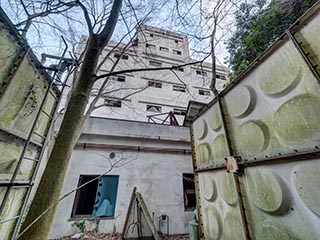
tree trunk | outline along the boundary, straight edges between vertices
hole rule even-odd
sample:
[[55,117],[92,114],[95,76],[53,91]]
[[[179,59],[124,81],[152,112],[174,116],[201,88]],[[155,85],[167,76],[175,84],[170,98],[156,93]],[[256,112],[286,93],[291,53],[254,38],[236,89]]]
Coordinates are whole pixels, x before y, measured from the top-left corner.
[[[76,85],[72,93],[61,127],[51,154],[34,198],[29,212],[25,221],[22,227],[22,231],[36,218],[44,211],[59,199],[65,176],[69,163],[70,158],[83,124],[84,118],[84,114],[95,78],[95,72],[100,54],[100,50],[97,43],[97,38],[95,34],[89,38],[88,46]],[[48,239],[48,236],[53,219],[56,207],[54,207],[48,212],[24,234],[18,239],[27,240],[41,240]]]

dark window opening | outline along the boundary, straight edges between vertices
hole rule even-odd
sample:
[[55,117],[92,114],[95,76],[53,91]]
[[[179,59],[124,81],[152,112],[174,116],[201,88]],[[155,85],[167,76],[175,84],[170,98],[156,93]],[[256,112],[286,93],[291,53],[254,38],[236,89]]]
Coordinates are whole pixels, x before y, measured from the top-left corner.
[[173,91],[186,92],[186,88],[184,86],[174,85],[173,86]]
[[196,74],[199,75],[203,76],[207,76],[207,72],[199,70],[196,70]]
[[116,107],[120,108],[121,106],[121,101],[119,100],[114,99],[110,99],[106,98],[105,100],[104,98],[104,105],[107,106],[112,107]]
[[121,59],[128,60],[129,56],[128,58],[128,55],[124,54],[121,55],[120,53],[114,53],[114,57],[116,58],[120,58],[121,56]]
[[175,40],[175,43],[179,43],[179,41],[177,40]]
[[216,77],[217,79],[226,80],[226,76],[217,74]]
[[150,33],[150,37],[153,37],[155,35],[151,34]]
[[150,44],[146,44],[146,47],[152,49],[156,49],[156,45]]
[[169,52],[169,48],[163,47],[158,48],[161,50],[159,51],[168,52]]
[[194,179],[194,175],[189,173],[183,173],[183,183],[184,201],[184,206],[186,211],[193,211],[196,207],[196,201],[195,188]]
[[198,89],[199,95],[208,96],[212,95],[210,93],[210,92],[211,91],[199,89],[199,91]]
[[126,77],[124,76],[119,76],[115,79],[119,82],[125,82]]
[[162,88],[162,83],[153,81],[148,81],[148,86],[158,88]]
[[149,65],[155,67],[161,67],[162,65],[162,63],[160,62],[153,61],[149,61]]
[[179,71],[184,72],[184,68],[183,67],[173,66],[173,69]]
[[146,108],[146,110],[152,112],[161,113],[162,111],[162,110],[161,106],[151,105],[147,105]]
[[179,115],[184,116],[186,115],[186,110],[184,109],[174,108],[173,111],[175,115]]
[[118,184],[118,176],[103,176],[95,180],[93,180],[98,176],[93,176],[81,175],[78,183],[78,187],[92,180],[90,183],[77,190],[71,217],[75,218],[84,217],[113,217],[115,212],[116,200]]
[[173,50],[173,53],[177,55],[182,55],[182,52],[178,50]]

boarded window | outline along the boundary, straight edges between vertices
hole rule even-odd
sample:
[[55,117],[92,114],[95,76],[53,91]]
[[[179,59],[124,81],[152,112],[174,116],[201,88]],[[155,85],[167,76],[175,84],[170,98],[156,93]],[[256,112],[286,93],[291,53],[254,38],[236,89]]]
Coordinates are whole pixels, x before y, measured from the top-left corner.
[[78,187],[88,182],[88,184],[77,190],[71,217],[76,218],[82,217],[84,218],[93,216],[94,217],[113,217],[115,212],[116,202],[118,183],[118,176],[103,176],[97,179],[94,179],[98,176],[93,176],[81,175],[78,183]]
[[194,175],[189,173],[183,173],[183,183],[184,201],[184,206],[186,211],[193,211],[196,207],[196,201],[195,188],[194,179]]
[[199,94],[199,95],[208,96],[210,96],[211,95],[209,90],[204,90],[200,89],[198,90]]
[[162,107],[161,106],[151,105],[147,105],[146,108],[146,110],[151,112],[160,113],[162,112]]

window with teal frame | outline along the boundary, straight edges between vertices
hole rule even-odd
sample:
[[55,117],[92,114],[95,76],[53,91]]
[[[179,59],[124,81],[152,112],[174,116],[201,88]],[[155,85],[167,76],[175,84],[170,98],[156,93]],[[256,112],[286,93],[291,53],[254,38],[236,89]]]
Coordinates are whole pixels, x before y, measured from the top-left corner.
[[87,182],[92,181],[88,184],[78,190],[77,190],[71,217],[74,218],[87,218],[91,217],[95,218],[100,217],[113,217],[115,212],[118,184],[119,176],[103,176],[96,180],[91,181],[98,176],[86,175],[80,175],[78,186],[82,185]]

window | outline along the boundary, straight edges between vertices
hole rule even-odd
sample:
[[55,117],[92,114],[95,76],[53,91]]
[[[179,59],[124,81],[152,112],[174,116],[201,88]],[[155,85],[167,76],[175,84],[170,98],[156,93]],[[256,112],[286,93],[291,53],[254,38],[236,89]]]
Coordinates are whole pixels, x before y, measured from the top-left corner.
[[121,59],[128,60],[128,55],[124,54],[122,54],[122,57],[120,53],[114,53],[114,57],[116,58],[120,58],[121,56]]
[[161,67],[162,65],[162,63],[160,62],[153,61],[149,61],[149,65],[155,67]]
[[203,76],[207,76],[207,72],[199,70],[196,70],[196,74],[199,75]]
[[226,76],[217,74],[216,77],[217,79],[226,80]]
[[186,115],[186,110],[184,109],[174,108],[173,111],[175,115],[179,115],[184,116]]
[[173,69],[176,70],[183,72],[184,72],[184,68],[182,67],[180,67],[173,65]]
[[150,44],[146,44],[146,47],[150,49],[155,50],[156,49],[156,45]]
[[186,92],[186,88],[184,86],[174,85],[173,86],[173,91]]
[[169,48],[163,47],[158,48],[161,50],[159,51],[165,52],[169,52]]
[[116,81],[121,82],[125,82],[126,77],[124,76],[118,76],[117,78],[116,76]]
[[195,188],[194,179],[194,175],[189,173],[183,173],[183,183],[184,201],[184,206],[186,211],[193,211],[196,207],[196,201]]
[[152,112],[161,113],[162,111],[162,110],[161,106],[151,105],[147,105],[146,108],[146,110]]
[[180,42],[177,40],[175,40],[175,43],[178,44]]
[[178,50],[173,50],[173,54],[180,55],[182,55],[182,52]]
[[121,101],[119,100],[114,99],[110,99],[106,98],[105,100],[104,98],[104,105],[107,106],[112,107],[116,107],[120,108],[121,106]]
[[153,81],[148,81],[148,86],[158,88],[162,88],[162,83]]
[[80,175],[78,186],[80,186],[87,182],[92,181],[88,184],[77,190],[75,198],[71,218],[77,218],[81,217],[85,218],[90,217],[113,217],[115,212],[117,192],[118,186],[118,176],[103,176],[93,181],[97,176]]
[[199,94],[199,95],[210,96],[211,95],[209,90],[204,90],[200,89],[198,90]]
[[155,35],[151,34],[150,33],[150,37],[153,37]]

